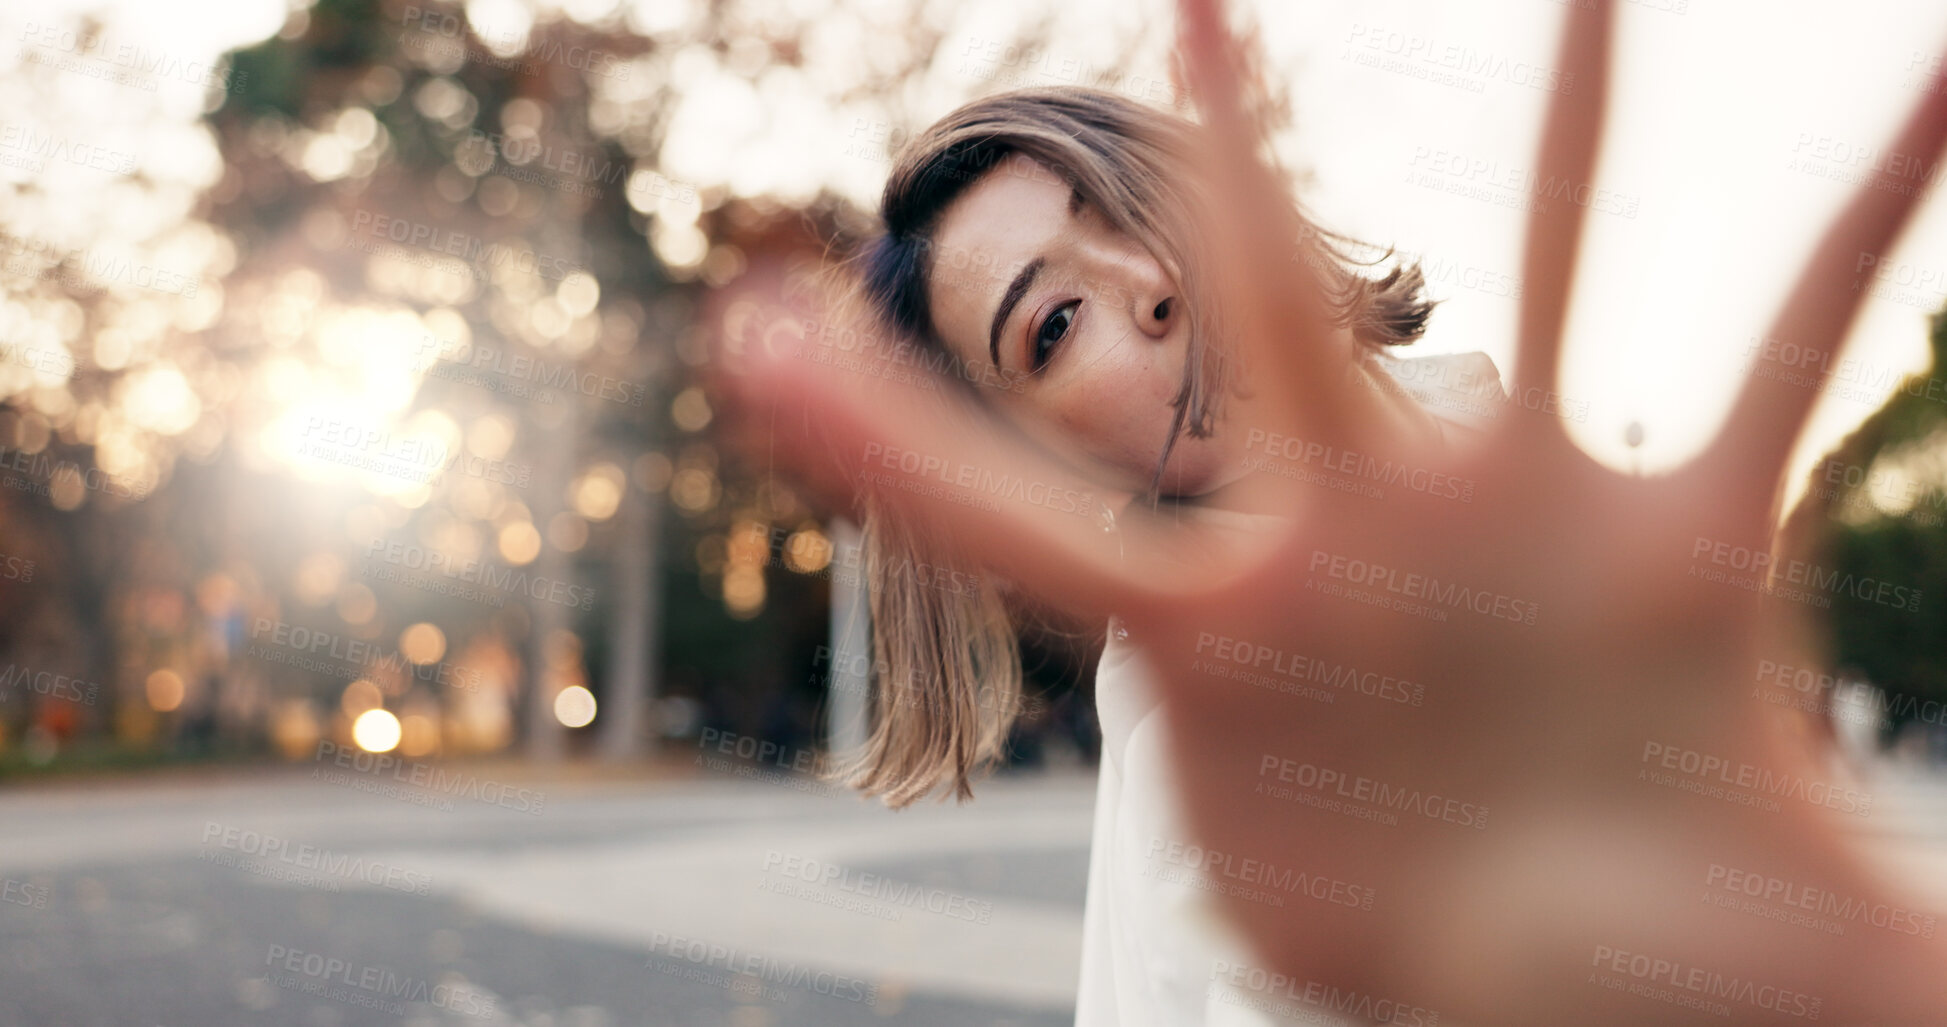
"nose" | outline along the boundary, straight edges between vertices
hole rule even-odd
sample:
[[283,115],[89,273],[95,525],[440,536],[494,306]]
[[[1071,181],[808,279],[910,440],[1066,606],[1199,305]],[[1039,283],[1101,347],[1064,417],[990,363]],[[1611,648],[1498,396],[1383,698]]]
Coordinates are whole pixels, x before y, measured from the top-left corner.
[[1137,303],[1136,322],[1145,334],[1158,339],[1165,337],[1174,323],[1179,302],[1175,296],[1164,296],[1152,306],[1144,309],[1142,300]]
[[1129,291],[1128,300],[1131,317],[1138,329],[1151,338],[1159,340],[1167,336],[1181,315],[1182,304],[1174,283],[1156,262],[1146,256],[1129,264],[1130,276],[1126,286]]

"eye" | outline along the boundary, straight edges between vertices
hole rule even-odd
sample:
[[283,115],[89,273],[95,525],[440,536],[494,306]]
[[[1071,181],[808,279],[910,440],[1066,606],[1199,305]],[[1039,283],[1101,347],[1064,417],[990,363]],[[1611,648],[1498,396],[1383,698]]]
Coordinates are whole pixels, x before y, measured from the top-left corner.
[[1038,371],[1044,366],[1055,347],[1064,339],[1073,323],[1080,301],[1071,301],[1051,313],[1040,325],[1031,343],[1029,364],[1031,371]]

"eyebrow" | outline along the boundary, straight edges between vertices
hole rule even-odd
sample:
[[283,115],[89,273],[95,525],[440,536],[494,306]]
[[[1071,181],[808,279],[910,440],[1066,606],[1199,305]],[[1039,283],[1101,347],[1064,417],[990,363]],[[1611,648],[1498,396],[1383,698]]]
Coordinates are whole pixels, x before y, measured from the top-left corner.
[[998,345],[1000,332],[1015,308],[1031,286],[1046,263],[1045,258],[1037,257],[1022,268],[1014,277],[1008,286],[996,310],[990,326],[990,357],[995,367],[999,368]]
[[[995,368],[999,369],[998,346],[1000,332],[1013,311],[1045,265],[1045,258],[1037,257],[1021,269],[1010,283],[997,308],[990,326],[990,359]],[[1067,204],[1067,213],[1072,220],[1078,213],[1086,200],[1078,187],[1072,187]]]

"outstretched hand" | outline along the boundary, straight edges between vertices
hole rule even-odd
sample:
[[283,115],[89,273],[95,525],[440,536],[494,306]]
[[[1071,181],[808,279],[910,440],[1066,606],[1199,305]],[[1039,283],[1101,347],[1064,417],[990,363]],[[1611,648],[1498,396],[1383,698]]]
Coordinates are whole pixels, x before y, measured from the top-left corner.
[[[1270,971],[1431,1010],[1456,1023],[1543,1024],[1937,1022],[1947,1005],[1947,938],[1853,845],[1853,828],[1874,813],[1873,798],[1751,694],[1762,670],[1797,659],[1789,624],[1795,590],[1821,587],[1801,566],[1763,583],[1782,468],[1818,391],[1751,374],[1721,434],[1696,461],[1665,477],[1629,477],[1601,467],[1570,442],[1558,420],[1509,407],[1471,450],[1398,457],[1462,489],[1390,487],[1382,497],[1306,484],[1308,448],[1269,448],[1244,505],[1285,515],[1284,526],[1239,534],[1196,519],[1126,516],[1113,533],[1097,518],[1029,502],[971,502],[939,468],[971,467],[1048,487],[1089,491],[1061,465],[992,426],[949,390],[856,373],[818,356],[820,312],[800,305],[796,330],[771,331],[741,376],[750,395],[773,407],[775,440],[792,459],[877,492],[1036,595],[1086,616],[1120,615],[1162,684],[1195,845],[1162,851],[1236,884],[1223,901]],[[1323,345],[1323,298],[1291,272],[1289,240],[1297,236],[1223,55],[1229,44],[1217,0],[1183,0],[1182,44],[1195,95],[1214,136],[1206,171],[1223,201],[1207,228],[1224,310],[1237,312],[1234,348],[1279,435],[1358,452],[1371,434],[1344,389],[1345,356]],[[1838,348],[1865,295],[1852,289],[1852,257],[1892,245],[1916,197],[1867,182],[1809,255],[1769,335],[1820,355]],[[1513,387],[1553,389],[1584,210],[1556,203],[1531,215]],[[1540,175],[1591,181],[1603,118],[1613,1],[1570,5],[1561,63],[1583,87],[1553,98],[1543,135]],[[1889,150],[1937,155],[1947,134],[1947,92],[1925,95]],[[1765,909],[1872,909],[1834,934],[1752,909]],[[1332,884],[1273,905],[1258,899],[1300,880]]]

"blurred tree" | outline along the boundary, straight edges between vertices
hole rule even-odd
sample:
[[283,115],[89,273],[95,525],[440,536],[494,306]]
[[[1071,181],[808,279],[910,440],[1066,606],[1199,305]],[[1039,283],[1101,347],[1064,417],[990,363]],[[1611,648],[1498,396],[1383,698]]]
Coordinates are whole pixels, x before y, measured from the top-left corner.
[[2,206],[0,449],[19,466],[0,493],[0,554],[38,563],[34,581],[0,580],[1,658],[100,683],[99,704],[0,697],[0,746],[31,734],[41,756],[88,736],[166,751],[190,739],[301,756],[318,735],[346,740],[353,717],[376,705],[399,717],[412,755],[500,749],[517,726],[537,756],[565,751],[555,694],[586,681],[600,694],[601,751],[628,760],[658,732],[653,681],[665,673],[737,730],[804,733],[824,682],[812,669],[826,616],[822,569],[792,564],[783,540],[817,531],[831,509],[774,478],[768,463],[722,446],[700,299],[760,260],[812,258],[870,227],[864,212],[905,134],[971,94],[1028,85],[1084,81],[1169,103],[1166,75],[1131,76],[1168,47],[1168,23],[1118,15],[1114,32],[1061,33],[1058,11],[1010,24],[923,0],[864,11],[820,0],[571,5],[574,13],[501,5],[324,0],[294,9],[274,36],[228,54],[203,87],[154,95],[133,87],[103,105],[52,64],[22,65],[15,104],[52,128],[87,134],[111,123],[142,141],[127,173],[92,179],[0,169],[11,203]]
[[1785,527],[1788,548],[1821,574],[1842,582],[1884,583],[1912,591],[1911,605],[1898,593],[1880,594],[1877,586],[1829,590],[1832,605],[1823,620],[1829,639],[1830,661],[1839,678],[1869,682],[1880,694],[1882,744],[1891,744],[1908,724],[1923,719],[1923,710],[1936,710],[1929,722],[1937,729],[1947,727],[1939,712],[1947,705],[1947,376],[1947,311],[1932,318],[1929,367],[1903,380],[1892,396],[1812,468],[1805,495]]
[[[371,586],[393,631],[419,619],[439,621],[456,640],[486,630],[525,647],[520,719],[530,755],[553,760],[565,751],[555,696],[583,679],[583,640],[605,617],[630,616],[616,636],[646,652],[650,609],[641,597],[658,582],[651,518],[614,515],[653,501],[636,467],[671,432],[659,412],[682,314],[679,292],[630,222],[632,196],[668,183],[642,160],[588,127],[590,79],[630,72],[649,41],[561,18],[517,34],[482,35],[456,6],[328,0],[302,13],[277,37],[233,57],[253,83],[211,117],[225,152],[239,155],[210,215],[262,257],[249,286],[271,296],[296,286],[343,304],[404,311],[392,332],[352,342],[314,337],[314,361],[364,373],[374,359],[418,386],[395,418],[371,417],[353,408],[308,409],[299,432],[333,434],[341,417],[393,447],[394,433],[426,425],[442,472],[437,491],[383,487],[400,510],[364,547],[406,544],[441,554],[492,601],[485,608],[425,595],[425,580]],[[635,723],[609,746],[626,759],[641,737],[640,701],[654,670],[637,656],[628,677],[611,679],[606,700]],[[232,325],[252,337],[264,326]]]

